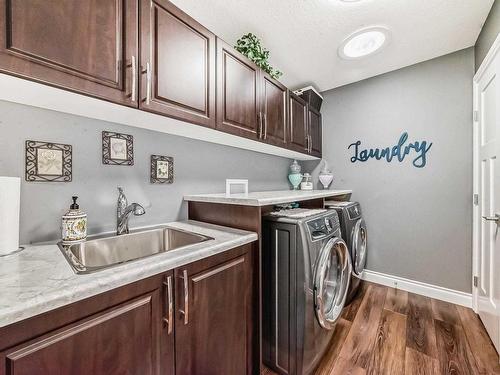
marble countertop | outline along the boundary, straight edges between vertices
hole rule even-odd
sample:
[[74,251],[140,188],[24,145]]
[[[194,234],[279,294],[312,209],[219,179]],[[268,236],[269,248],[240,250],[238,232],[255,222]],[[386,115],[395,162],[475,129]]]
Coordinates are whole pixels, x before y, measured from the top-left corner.
[[172,269],[228,250],[254,241],[258,239],[255,233],[190,220],[182,222],[168,223],[164,225],[205,235],[215,239],[169,252],[134,261],[89,274],[76,275],[55,243],[50,245],[28,246],[21,252],[0,258],[0,328],[5,326],[92,296]]
[[352,190],[314,190],[310,191],[294,190],[287,190],[283,191],[274,191],[252,192],[247,195],[243,193],[235,194],[231,194],[228,198],[225,193],[215,194],[207,194],[187,195],[183,197],[185,201],[203,202],[253,206],[265,206],[320,198],[327,198],[352,193]]

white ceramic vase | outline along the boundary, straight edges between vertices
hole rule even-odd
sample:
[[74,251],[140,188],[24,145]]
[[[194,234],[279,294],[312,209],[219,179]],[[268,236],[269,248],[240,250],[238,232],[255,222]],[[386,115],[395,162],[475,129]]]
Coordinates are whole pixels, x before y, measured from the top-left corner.
[[333,180],[333,175],[329,169],[328,170],[328,165],[326,160],[324,160],[324,164],[319,174],[319,180],[323,186],[324,190],[328,189]]
[[319,180],[325,189],[328,189],[333,180],[333,175],[330,173],[319,174]]

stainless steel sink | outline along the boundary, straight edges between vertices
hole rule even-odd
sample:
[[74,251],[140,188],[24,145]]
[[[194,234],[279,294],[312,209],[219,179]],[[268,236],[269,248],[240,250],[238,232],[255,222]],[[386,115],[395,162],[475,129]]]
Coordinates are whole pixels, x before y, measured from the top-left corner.
[[174,250],[213,239],[206,236],[169,227],[162,227],[143,231],[132,232],[124,235],[92,239],[81,243],[69,245],[58,244],[64,255],[75,272],[79,274],[93,272],[127,262]]

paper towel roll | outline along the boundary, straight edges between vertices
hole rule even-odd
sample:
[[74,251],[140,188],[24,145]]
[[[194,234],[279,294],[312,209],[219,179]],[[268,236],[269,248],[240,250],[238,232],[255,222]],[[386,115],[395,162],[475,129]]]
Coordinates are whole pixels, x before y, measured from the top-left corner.
[[0,256],[8,254],[17,251],[19,247],[19,227],[20,205],[20,178],[16,177],[0,177]]

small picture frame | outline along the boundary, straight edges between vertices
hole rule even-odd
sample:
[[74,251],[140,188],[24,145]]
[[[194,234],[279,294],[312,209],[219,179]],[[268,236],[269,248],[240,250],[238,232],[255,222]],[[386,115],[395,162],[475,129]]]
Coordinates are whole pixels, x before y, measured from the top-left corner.
[[166,183],[170,184],[173,183],[174,174],[173,167],[173,158],[171,157],[156,155],[151,155],[151,177],[150,179],[151,183]]
[[72,182],[72,147],[71,145],[29,140],[25,141],[25,180],[28,182]]
[[106,165],[127,165],[129,166],[134,165],[133,140],[133,136],[114,132],[102,131],[102,162]]

